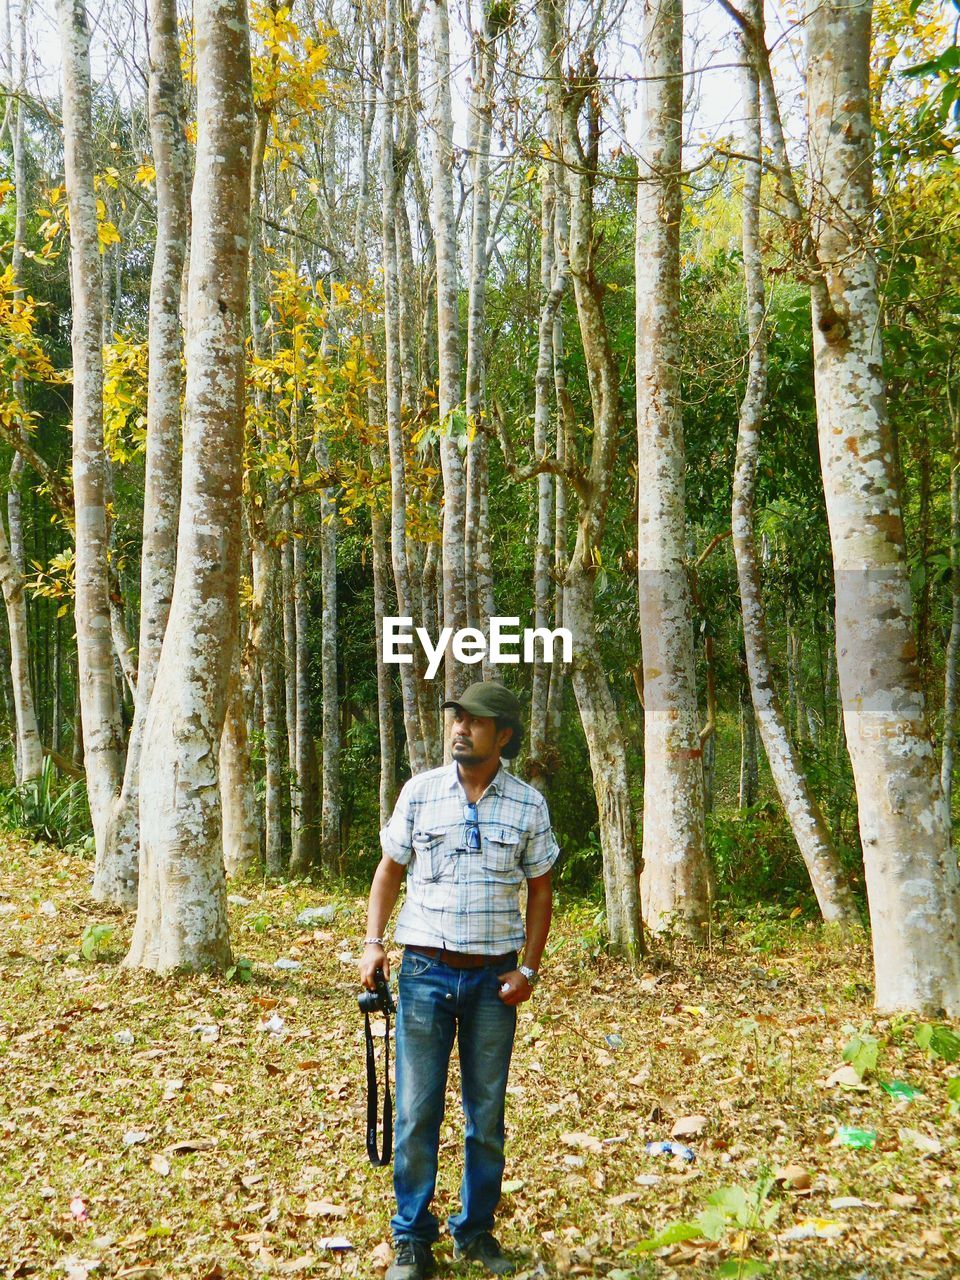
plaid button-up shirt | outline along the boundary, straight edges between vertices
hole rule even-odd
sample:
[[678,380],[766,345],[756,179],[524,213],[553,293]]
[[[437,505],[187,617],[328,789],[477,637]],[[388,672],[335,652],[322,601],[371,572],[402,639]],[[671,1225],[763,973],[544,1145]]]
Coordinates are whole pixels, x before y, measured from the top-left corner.
[[380,833],[381,847],[395,862],[408,867],[405,900],[395,928],[396,942],[495,956],[522,947],[525,935],[519,904],[519,889],[523,879],[541,876],[552,867],[559,853],[543,795],[501,767],[477,803],[481,848],[477,853],[467,850],[465,808],[467,800],[454,762],[420,774],[405,783],[389,822]]

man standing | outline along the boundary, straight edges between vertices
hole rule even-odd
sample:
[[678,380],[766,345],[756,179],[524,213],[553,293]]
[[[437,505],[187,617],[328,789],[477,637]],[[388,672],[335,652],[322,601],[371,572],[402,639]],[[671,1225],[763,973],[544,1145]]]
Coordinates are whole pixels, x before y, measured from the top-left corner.
[[[457,1257],[478,1261],[494,1274],[507,1275],[515,1269],[491,1232],[503,1176],[505,1091],[519,1005],[531,996],[552,917],[551,869],[559,852],[543,795],[501,767],[501,758],[515,758],[521,743],[520,703],[501,683],[480,681],[443,707],[453,709],[449,727],[452,763],[414,777],[403,787],[391,819],[381,833],[383,856],[371,886],[360,980],[372,990],[378,966],[390,980],[383,935],[406,875],[406,895],[394,936],[405,948],[399,976],[399,1003],[396,1027],[396,1120],[394,1182],[397,1210],[391,1222],[396,1255],[386,1280],[422,1280],[433,1273],[432,1246],[439,1234],[437,1217],[429,1210],[435,1187],[448,1065],[455,1035],[458,1040],[465,1121],[465,1143],[460,1212],[448,1219]],[[519,910],[519,887],[527,879],[526,930]]]

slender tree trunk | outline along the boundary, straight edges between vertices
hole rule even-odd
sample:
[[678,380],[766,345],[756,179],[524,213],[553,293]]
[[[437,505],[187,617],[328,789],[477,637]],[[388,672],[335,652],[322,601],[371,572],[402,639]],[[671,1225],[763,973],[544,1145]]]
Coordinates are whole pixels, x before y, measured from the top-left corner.
[[[442,536],[443,625],[455,632],[466,627],[465,544],[465,471],[454,432],[456,412],[461,403],[458,310],[458,282],[455,209],[452,176],[454,158],[452,133],[453,125],[450,86],[449,26],[447,0],[427,0],[432,16],[433,89],[431,100],[431,130],[432,158],[431,213],[437,265],[437,320],[439,379],[438,413],[441,432],[440,455],[443,484],[443,513]],[[468,681],[469,672],[453,659],[448,650],[444,663],[445,698],[454,698]]]
[[947,387],[951,419],[952,464],[950,482],[950,580],[951,622],[944,662],[944,708],[941,765],[941,787],[943,792],[945,817],[948,829],[952,829],[952,798],[958,692],[958,659],[960,655],[960,388],[954,389],[951,385],[952,366],[948,372]]
[[43,752],[34,706],[28,659],[29,649],[23,580],[15,565],[7,543],[6,534],[0,519],[0,577],[6,608],[10,642],[10,668],[16,736],[16,757],[19,765],[17,779],[20,784],[38,779],[42,770]]
[[[321,523],[321,635],[322,711],[322,777],[320,851],[323,864],[329,869],[340,869],[341,846],[340,841],[341,806],[340,755],[341,748],[340,703],[338,688],[337,621],[338,610],[337,577],[336,502],[329,489],[322,489],[320,501]],[[318,432],[314,446],[317,464],[320,469],[327,469],[330,465],[328,442],[322,432]]]
[[180,415],[181,375],[180,307],[187,234],[187,158],[182,119],[182,81],[175,0],[149,0],[149,111],[157,200],[157,234],[150,293],[147,425],[138,661],[135,676],[135,705],[122,786],[113,817],[117,856],[128,882],[137,883],[140,848],[139,819],[139,782],[143,736],[173,592],[180,493]]
[[121,715],[114,670],[107,565],[108,534],[105,501],[106,486],[102,406],[102,301],[92,145],[93,138],[88,27],[83,0],[57,0],[63,60],[63,122],[65,173],[70,217],[73,378],[73,481],[76,535],[75,612],[87,787],[96,845],[93,894],[98,901],[126,903],[132,891],[128,867],[122,864],[108,842],[110,813],[120,787],[123,755]]
[[284,874],[283,796],[281,707],[275,641],[277,636],[275,595],[278,561],[276,550],[267,543],[265,532],[252,537],[253,592],[253,645],[260,666],[265,768],[265,866],[267,876],[278,877]]
[[816,397],[822,469],[835,572],[838,673],[848,748],[855,781],[872,930],[877,1008],[960,1013],[960,878],[946,823],[938,768],[926,720],[913,629],[903,527],[883,378],[875,259],[868,238],[873,209],[871,174],[872,132],[869,85],[871,6],[869,0],[816,4],[807,14],[809,145],[812,235],[826,287],[812,291]]
[[290,875],[300,875],[305,870],[299,863],[300,828],[302,813],[301,780],[296,766],[297,756],[297,647],[298,643],[294,581],[294,539],[289,505],[284,509],[286,536],[280,549],[282,644],[283,659],[282,668],[285,719],[287,738],[287,757],[289,762],[290,840]]
[[182,496],[174,593],[147,721],[141,772],[142,853],[139,912],[127,965],[157,970],[223,968],[231,959],[227,920],[218,767],[219,751],[237,645],[241,548],[244,396],[244,300],[248,263],[249,208],[236,194],[249,189],[253,114],[249,38],[245,0],[196,0],[198,137],[193,195],[193,247],[189,285]]
[[[385,404],[391,492],[391,551],[393,575],[399,616],[413,618],[413,596],[408,562],[406,516],[407,504],[403,428],[405,386],[412,374],[403,375],[404,363],[401,341],[403,327],[400,302],[402,296],[397,239],[398,206],[403,194],[397,190],[396,160],[394,136],[394,110],[397,91],[397,32],[394,0],[387,0],[384,60],[384,112],[381,172],[383,199],[382,240],[383,244],[385,359]],[[417,671],[414,664],[401,664],[399,669],[404,726],[411,771],[416,775],[427,767],[428,759],[418,695]]]
[[[10,662],[14,714],[16,779],[19,784],[30,782],[40,777],[43,759],[41,734],[38,726],[29,659],[29,633],[23,578],[25,564],[20,513],[20,476],[24,464],[22,454],[15,449],[11,468],[8,498],[9,545],[4,531],[0,527],[0,574],[8,619]],[[20,278],[24,256],[27,219],[27,201],[24,147],[24,103],[19,95],[13,107],[12,141],[15,209],[14,232],[11,260],[11,273],[15,298],[23,298]],[[14,76],[12,39],[9,51],[10,61],[8,87],[22,91],[26,65],[26,25],[30,0],[21,3],[18,75]],[[25,397],[24,379],[18,374],[14,379],[14,397],[23,405]]]
[[753,706],[748,675],[746,671],[746,661],[744,656],[740,684],[740,735],[741,757],[738,794],[738,806],[742,812],[756,804],[758,796],[758,761],[756,719]]
[[[392,813],[397,793],[396,772],[396,747],[392,698],[393,684],[390,672],[383,658],[383,651],[379,639],[383,633],[383,620],[387,613],[390,592],[389,523],[375,492],[371,512],[371,530],[375,619],[377,686],[377,711],[380,764],[379,787],[379,807],[381,828],[387,823]],[[376,472],[383,468],[384,460],[380,449],[371,449],[371,465]]]
[[[293,593],[295,632],[294,673],[294,709],[296,732],[296,744],[293,759],[295,776],[297,780],[299,813],[296,840],[291,852],[291,868],[305,873],[317,864],[319,852],[315,791],[316,751],[310,723],[309,633],[309,592],[306,549],[303,539],[299,538],[293,541]],[[294,505],[294,526],[299,530],[304,526],[299,503]],[[338,779],[340,741],[336,746]]]
[[[576,421],[566,384],[562,316],[559,307],[553,320],[552,343],[554,383],[557,410],[556,453],[558,463],[565,468],[569,457],[573,459]],[[569,556],[568,545],[567,477],[561,472],[555,477],[555,523],[553,557],[553,574],[556,585],[554,627],[565,626],[565,581]],[[554,662],[551,668],[547,708],[547,739],[553,753],[557,753],[565,695],[566,667],[562,662]],[[566,190],[558,175],[556,183],[555,238],[560,243],[554,257],[566,271],[565,247],[569,239]]]
[[467,317],[466,390],[467,446],[466,450],[464,574],[467,625],[488,634],[489,619],[484,619],[484,601],[482,597],[481,566],[486,535],[483,498],[487,466],[487,437],[482,430],[483,400],[487,246],[490,223],[490,151],[493,112],[497,17],[493,10],[483,8],[483,31],[475,34],[474,73],[470,105],[472,121],[471,162],[473,184]]
[[[556,205],[555,158],[544,158],[540,168],[541,208],[540,233],[540,311],[538,331],[538,356],[535,381],[534,430],[534,454],[538,459],[547,456],[549,446],[551,411],[554,399],[554,325],[565,285],[565,275],[556,271],[555,233]],[[547,471],[537,476],[537,528],[534,555],[534,624],[536,628],[549,628],[551,607],[551,561],[555,548],[555,513],[553,476]],[[545,789],[552,771],[548,714],[551,671],[540,653],[536,656],[533,669],[527,775],[533,785]],[[542,55],[548,82],[553,49],[543,48]],[[548,136],[555,135],[555,109],[548,112]]]
[[53,705],[52,712],[51,745],[53,751],[59,753],[62,747],[63,691],[62,630],[61,620],[58,612],[55,622],[54,655],[53,668]]
[[[760,244],[761,136],[760,87],[751,42],[743,40],[745,152],[742,241],[747,305],[748,377],[740,412],[737,455],[733,484],[732,530],[741,601],[746,665],[757,722],[773,778],[805,864],[825,922],[856,923],[859,915],[822,811],[811,792],[777,696],[770,663],[754,529],[754,500],[761,433],[768,397],[766,304]],[[762,11],[759,0],[751,0],[747,12],[762,34]],[[750,788],[742,773],[741,795]]]
[[231,676],[224,726],[220,744],[219,758],[223,856],[226,875],[231,878],[241,878],[250,874],[257,868],[260,858],[260,839],[242,683],[238,661]]
[[[592,184],[597,158],[599,122],[596,112],[596,67],[589,53],[562,97],[562,143],[570,201],[569,264],[588,376],[593,420],[593,436],[588,470],[580,484],[576,548],[567,569],[565,615],[574,639],[572,680],[590,755],[599,819],[609,936],[612,947],[634,961],[644,949],[639,915],[635,829],[626,759],[626,740],[596,645],[594,583],[612,477],[620,423],[619,386],[602,307],[602,288],[595,274],[593,257],[596,241],[593,224]],[[541,0],[540,13],[545,47],[558,48],[556,0]],[[589,113],[587,150],[581,143],[578,118],[585,102]]]
[[709,880],[705,849],[702,751],[698,728],[693,650],[692,606],[685,556],[684,452],[680,401],[679,242],[681,207],[682,85],[682,0],[648,0],[644,12],[644,80],[637,208],[636,275],[636,353],[639,498],[638,525],[639,612],[644,674],[644,795],[642,901],[645,922],[655,931],[678,924],[694,940],[702,940],[709,915]]

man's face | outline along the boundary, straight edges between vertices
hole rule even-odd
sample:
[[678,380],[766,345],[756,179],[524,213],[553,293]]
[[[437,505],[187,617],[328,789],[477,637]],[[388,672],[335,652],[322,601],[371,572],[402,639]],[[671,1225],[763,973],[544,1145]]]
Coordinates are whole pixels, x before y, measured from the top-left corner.
[[452,711],[449,732],[452,756],[455,761],[468,765],[484,764],[493,759],[499,759],[502,749],[511,738],[513,731],[509,726],[498,730],[494,718],[473,716],[463,708],[455,707]]

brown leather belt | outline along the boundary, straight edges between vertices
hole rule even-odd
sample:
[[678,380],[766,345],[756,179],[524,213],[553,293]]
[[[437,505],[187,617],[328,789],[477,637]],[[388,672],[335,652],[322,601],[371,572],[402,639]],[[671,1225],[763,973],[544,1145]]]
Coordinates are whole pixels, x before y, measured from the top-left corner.
[[498,966],[512,961],[515,953],[511,952],[500,955],[491,955],[459,952],[436,947],[412,945],[407,945],[407,950],[442,962],[450,967],[468,969],[490,966]]

